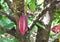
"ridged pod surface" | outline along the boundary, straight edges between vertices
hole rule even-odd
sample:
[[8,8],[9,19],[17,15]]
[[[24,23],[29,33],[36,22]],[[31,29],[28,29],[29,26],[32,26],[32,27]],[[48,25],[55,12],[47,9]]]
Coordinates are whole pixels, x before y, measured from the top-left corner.
[[52,28],[52,31],[57,34],[60,30],[60,24],[57,25]]
[[19,24],[19,30],[22,35],[24,35],[28,28],[28,24],[27,17],[25,14],[22,14],[19,19],[18,26]]

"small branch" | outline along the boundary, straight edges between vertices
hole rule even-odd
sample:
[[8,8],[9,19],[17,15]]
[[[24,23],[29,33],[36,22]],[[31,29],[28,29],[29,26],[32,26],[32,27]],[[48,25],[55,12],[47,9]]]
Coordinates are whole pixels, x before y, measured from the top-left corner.
[[16,21],[12,14],[8,14],[4,12],[0,11],[0,14],[5,16],[9,18],[9,19],[15,23],[16,23]]
[[[27,28],[29,28],[27,32],[30,33],[28,31],[32,30],[32,29],[36,23],[40,18],[41,17],[44,15],[47,10],[49,10],[50,7],[49,7],[45,9],[41,12],[42,13],[37,16],[37,17],[32,23],[30,27]],[[56,1],[56,2],[51,3],[51,5],[56,4],[58,4],[60,1]]]
[[[47,7],[46,9],[44,9],[41,13],[41,15],[40,13],[32,23],[27,32],[29,33],[30,31],[31,29],[32,31],[32,29],[36,23],[40,18],[41,17],[43,16],[48,9]],[[28,32],[28,31],[29,31],[29,32]]]

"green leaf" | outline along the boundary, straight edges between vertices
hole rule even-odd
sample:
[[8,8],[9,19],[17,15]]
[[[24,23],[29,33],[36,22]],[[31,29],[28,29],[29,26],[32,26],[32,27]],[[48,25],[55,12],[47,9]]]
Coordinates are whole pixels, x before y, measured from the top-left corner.
[[33,17],[31,16],[29,17],[28,18],[28,26],[29,28],[33,20]]
[[8,29],[12,29],[13,28],[15,24],[13,23],[9,23],[11,24],[6,24],[4,27]]
[[0,38],[0,42],[4,42],[4,38]]
[[0,21],[2,19],[2,15],[0,15]]
[[51,38],[54,34],[54,32],[50,31],[50,36]]
[[36,6],[34,2],[36,1],[32,0],[31,1],[29,4],[30,10],[34,12],[36,8]]
[[0,34],[4,34],[4,32],[0,30]]
[[0,4],[2,4],[4,1],[5,0],[0,0]]
[[3,21],[4,22],[7,24],[10,24],[12,21],[7,18],[4,18]]
[[24,1],[28,4],[31,11],[34,12],[36,8],[35,1],[36,0],[26,0]]
[[4,37],[0,38],[0,42],[17,42],[19,41],[15,38],[10,36],[6,36],[8,37],[2,38]]
[[30,6],[30,10],[34,12],[36,8],[35,4],[31,3]]
[[60,33],[59,31],[57,38],[60,38]]
[[34,26],[32,30],[30,32],[30,36],[34,31],[38,30],[37,26]]
[[0,15],[0,19],[1,17],[0,22],[0,26],[1,26],[8,29],[12,29],[14,26],[15,25],[12,21],[5,17]]
[[18,41],[15,37],[14,42],[18,42]]
[[37,0],[37,5],[38,5],[44,2],[44,0]]
[[46,28],[38,22],[36,24],[44,29]]
[[32,0],[24,0],[28,5],[31,1]]

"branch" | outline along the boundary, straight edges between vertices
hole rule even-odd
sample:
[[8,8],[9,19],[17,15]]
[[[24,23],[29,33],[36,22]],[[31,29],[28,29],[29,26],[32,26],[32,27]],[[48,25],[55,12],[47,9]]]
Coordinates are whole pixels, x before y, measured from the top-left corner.
[[41,15],[40,13],[32,23],[28,30],[28,31],[32,30],[32,29],[36,23],[40,18],[41,17],[43,16],[48,9],[47,7],[46,9],[44,9],[41,13]]
[[9,18],[9,19],[15,23],[16,23],[16,21],[12,14],[8,14],[4,12],[0,11],[0,14],[5,16]]
[[[49,10],[50,7],[49,7],[45,9],[41,12],[42,13],[37,16],[37,17],[32,23],[30,27],[27,28],[29,28],[27,32],[29,33],[30,29],[31,31],[32,29],[36,23],[40,18],[41,17],[44,15],[47,10]],[[55,2],[51,3],[51,5],[58,4],[60,1],[55,1],[57,2],[53,1]]]

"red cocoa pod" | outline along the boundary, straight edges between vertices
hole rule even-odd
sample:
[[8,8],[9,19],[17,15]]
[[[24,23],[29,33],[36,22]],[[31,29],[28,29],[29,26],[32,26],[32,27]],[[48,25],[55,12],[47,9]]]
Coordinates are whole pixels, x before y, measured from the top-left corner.
[[27,17],[25,14],[22,14],[19,19],[18,26],[19,26],[19,30],[22,35],[24,35],[28,28],[28,24]]
[[52,31],[57,34],[60,30],[60,24],[57,25],[52,28]]

